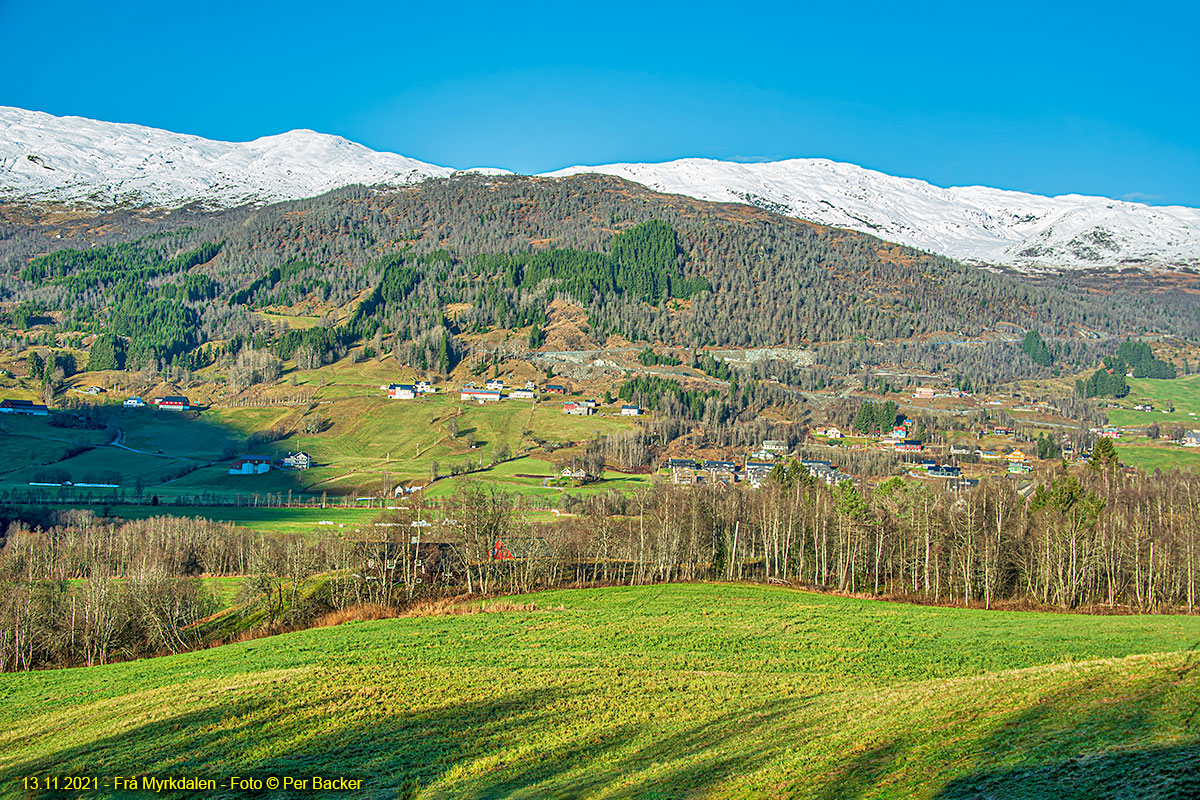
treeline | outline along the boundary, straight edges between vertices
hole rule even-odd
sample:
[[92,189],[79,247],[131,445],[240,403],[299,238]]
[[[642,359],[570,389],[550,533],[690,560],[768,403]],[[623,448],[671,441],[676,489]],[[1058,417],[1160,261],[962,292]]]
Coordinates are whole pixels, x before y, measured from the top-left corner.
[[[266,536],[201,520],[164,518],[116,524],[83,514],[41,531],[13,525],[0,558],[0,669],[17,670],[110,660],[188,649],[217,634],[198,623],[216,607],[199,574],[244,575],[242,602],[254,604],[265,631],[304,625],[328,611],[368,602],[398,607],[430,594],[517,592],[564,586],[706,580],[778,580],[841,592],[988,608],[1017,605],[1078,609],[1122,608],[1139,612],[1195,611],[1200,583],[1200,494],[1197,473],[1131,474],[1118,469],[1112,450],[1098,447],[1094,465],[1047,474],[1027,500],[1006,479],[988,479],[970,491],[948,492],[931,482],[892,478],[873,488],[846,482],[829,489],[795,464],[779,469],[759,489],[680,486],[659,482],[630,496],[613,493],[563,499],[572,516],[535,524],[519,514],[519,499],[470,485],[434,508],[416,500],[409,509],[388,511],[354,538]],[[588,446],[580,460],[598,470],[607,449],[638,448],[645,443],[615,438]],[[411,521],[433,517],[455,521],[429,529],[415,548],[410,540]],[[517,559],[495,559],[497,540]]]

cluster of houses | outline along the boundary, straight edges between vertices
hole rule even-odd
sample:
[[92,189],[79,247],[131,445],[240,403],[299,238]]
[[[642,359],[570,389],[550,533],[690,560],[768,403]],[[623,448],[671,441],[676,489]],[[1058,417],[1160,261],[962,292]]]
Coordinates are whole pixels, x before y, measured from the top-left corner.
[[27,400],[13,399],[4,399],[0,401],[0,413],[34,416],[49,416],[49,410],[47,406],[42,404],[37,404]]
[[[540,389],[535,382],[527,381],[522,388],[507,388],[501,379],[491,379],[481,388],[472,383],[465,384],[460,391],[460,400],[483,404],[497,402],[508,399],[523,400],[535,400]],[[404,400],[412,400],[422,395],[436,394],[438,389],[426,381],[421,381],[414,384],[392,384],[379,387],[386,391],[389,399]],[[597,405],[593,400],[567,401],[563,406],[563,413],[573,415],[586,416],[596,412]],[[559,384],[548,384],[540,390],[548,394],[563,395],[568,393],[567,386]],[[639,416],[643,411],[637,404],[623,404],[620,414],[624,416]]]
[[[256,475],[268,472],[276,462],[271,456],[259,455],[243,455],[228,468],[227,475]],[[312,466],[312,460],[309,454],[302,452],[288,453],[276,463],[280,467],[290,469],[306,470]]]
[[[515,388],[507,389],[502,381],[494,379],[487,382],[483,388],[479,388],[472,384],[468,384],[461,389],[460,398],[465,401],[474,401],[479,403],[498,402],[505,399],[532,400],[536,398],[538,389],[537,385],[531,381],[526,382],[523,388]],[[565,387],[559,386],[547,386],[544,390],[550,393],[561,394],[567,393]]]
[[[668,460],[666,467],[671,472],[673,483],[689,485],[705,484],[717,486],[728,486],[738,482],[745,482],[756,488],[764,483],[777,461],[748,461],[742,466],[733,461],[719,460],[703,460],[673,458]],[[851,476],[841,472],[830,461],[814,460],[801,460],[800,464],[814,477],[830,486],[852,480]]]
[[[159,408],[185,411],[190,410],[192,406],[189,400],[186,396],[165,396],[152,398],[150,404]],[[121,403],[124,408],[140,408],[148,406],[143,398],[139,396],[130,396]]]

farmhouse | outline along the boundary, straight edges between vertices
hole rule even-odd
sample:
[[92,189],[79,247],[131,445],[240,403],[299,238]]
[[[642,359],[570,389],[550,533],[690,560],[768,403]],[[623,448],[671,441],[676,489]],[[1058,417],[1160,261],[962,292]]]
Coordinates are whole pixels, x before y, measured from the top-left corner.
[[188,398],[181,396],[168,396],[161,398],[156,398],[156,404],[160,408],[165,408],[175,410],[189,410],[190,406]]
[[281,460],[283,466],[295,469],[309,469],[312,463],[310,455],[304,452],[298,452],[296,453],[290,453]]
[[514,389],[509,393],[508,397],[514,399],[534,399],[535,395],[534,391],[529,389]]
[[1101,438],[1117,439],[1121,438],[1121,430],[1114,428],[1104,428],[1099,434]]
[[584,403],[576,402],[567,402],[563,404],[563,413],[573,415],[586,416],[593,414],[593,408]]
[[933,387],[918,387],[913,395],[914,398],[923,399],[933,399],[935,396],[935,391]]
[[546,386],[546,391],[551,394],[560,394],[558,395],[566,394],[566,387],[562,385],[550,384]]
[[247,455],[241,457],[238,461],[234,462],[228,470],[226,474],[235,475],[249,475],[266,473],[270,468],[272,459],[268,456],[264,456]]
[[897,452],[920,452],[923,448],[922,442],[919,440],[906,440],[894,446]]
[[473,400],[480,403],[493,402],[497,402],[501,400],[501,392],[493,390],[482,390],[468,387],[464,387],[461,391],[461,400]]
[[35,416],[48,416],[49,412],[47,406],[33,403],[27,400],[9,399],[0,400],[0,413],[5,413]]
[[133,396],[123,400],[123,407],[130,408],[138,408],[143,407],[146,405],[140,396]]
[[839,439],[843,437],[842,433],[839,428],[833,427],[828,427],[825,434],[827,438],[834,439]]
[[388,387],[388,395],[389,399],[409,400],[415,398],[417,393],[416,388],[412,385],[393,385]]
[[763,440],[761,450],[781,454],[786,454],[788,450],[787,442],[783,440]]
[[503,381],[496,379],[490,379],[485,385],[485,389],[492,391],[503,391],[504,387]]
[[436,394],[436,389],[430,382],[422,380],[416,383],[415,386],[416,393],[421,394]]
[[621,416],[637,416],[642,414],[642,410],[637,404],[623,404],[621,410]]
[[583,482],[587,481],[590,477],[587,471],[580,467],[566,467],[561,470],[560,475],[563,478],[571,479]]

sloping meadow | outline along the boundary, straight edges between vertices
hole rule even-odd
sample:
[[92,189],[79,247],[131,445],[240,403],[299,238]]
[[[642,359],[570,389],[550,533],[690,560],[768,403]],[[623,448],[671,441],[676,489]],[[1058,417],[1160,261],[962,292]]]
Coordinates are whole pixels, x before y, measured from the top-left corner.
[[481,797],[797,796],[802,797],[990,797],[1191,796],[1200,764],[1200,673],[1191,647],[1200,641],[1200,618],[1061,615],[917,607],[739,585],[667,585],[552,592],[514,599],[511,611],[385,620],[312,630],[177,656],[84,669],[0,676],[0,795],[17,794],[23,776],[53,774],[194,776],[217,778],[217,796],[235,796],[226,780],[230,775],[351,777],[365,781],[360,796]]

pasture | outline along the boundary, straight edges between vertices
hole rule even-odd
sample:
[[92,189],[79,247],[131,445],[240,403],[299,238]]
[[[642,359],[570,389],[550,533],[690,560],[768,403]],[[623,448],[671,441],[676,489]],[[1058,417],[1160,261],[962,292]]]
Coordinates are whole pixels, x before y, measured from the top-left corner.
[[[1192,720],[1200,699],[1200,674],[1192,648],[1200,639],[1200,619],[1184,616],[1077,616],[920,607],[818,595],[780,588],[717,584],[555,591],[513,599],[537,610],[396,619],[317,629],[165,658],[101,667],[0,676],[0,791],[17,792],[21,777],[34,774],[230,776],[235,774],[348,776],[366,781],[355,797],[992,797],[1193,796],[1200,787],[1200,734]],[[234,796],[225,786],[211,797]]]
[[[1121,426],[1145,426],[1155,422],[1164,430],[1177,426],[1188,428],[1200,428],[1200,373],[1167,380],[1145,379],[1128,379],[1130,393],[1118,401],[1123,408],[1106,410],[1110,424]],[[1135,411],[1133,405],[1149,403],[1156,409],[1152,412]],[[1175,410],[1162,413],[1171,408]]]

